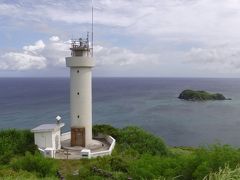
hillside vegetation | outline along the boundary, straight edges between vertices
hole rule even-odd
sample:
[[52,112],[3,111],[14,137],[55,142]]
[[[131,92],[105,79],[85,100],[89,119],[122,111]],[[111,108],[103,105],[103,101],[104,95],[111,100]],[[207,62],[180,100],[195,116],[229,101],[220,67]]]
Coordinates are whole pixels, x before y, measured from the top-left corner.
[[239,165],[240,161],[240,150],[231,146],[216,144],[208,146],[196,148],[186,147],[168,147],[161,138],[155,136],[138,127],[128,127],[120,129],[115,128],[108,125],[95,125],[93,129],[93,133],[110,134],[117,140],[117,144],[112,156],[107,156],[93,159],[71,160],[60,160],[44,158],[36,149],[33,143],[33,136],[30,131],[14,130],[5,130],[0,133],[0,179],[57,179],[56,174],[58,169],[66,179],[129,179],[160,179],[164,180],[173,179],[185,180],[198,179],[212,180],[223,179],[226,177],[233,179],[240,177]]

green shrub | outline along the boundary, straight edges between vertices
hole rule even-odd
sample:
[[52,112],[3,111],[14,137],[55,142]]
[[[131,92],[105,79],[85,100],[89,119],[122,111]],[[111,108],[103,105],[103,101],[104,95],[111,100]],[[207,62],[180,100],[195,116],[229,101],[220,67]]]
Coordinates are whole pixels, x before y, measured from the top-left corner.
[[131,179],[130,178],[130,176],[125,173],[119,172],[114,172],[113,177],[112,179],[123,180]]
[[26,151],[33,152],[37,149],[36,146],[35,144],[34,146],[34,135],[28,130],[19,130],[11,129],[9,130],[4,130],[0,132],[0,164],[3,164],[8,163],[11,158],[12,157],[16,155],[24,155]]
[[121,158],[126,160],[127,161],[133,161],[137,159],[141,156],[138,151],[135,150],[131,148],[126,148],[123,146],[118,145],[120,144],[116,144],[115,148],[111,156],[114,157],[118,157],[120,156]]
[[25,156],[15,158],[10,164],[10,165],[15,171],[24,170],[30,172],[36,173],[38,177],[54,176],[56,173],[57,169],[56,164],[53,159],[50,159],[43,157],[43,155],[38,152],[37,152],[34,154],[32,154],[28,152],[26,152]]
[[7,151],[9,152],[6,152],[1,155],[0,156],[0,165],[3,164],[1,165],[8,164],[14,156],[14,153],[11,151]]
[[111,169],[114,171],[128,172],[128,163],[123,158],[118,156],[113,156],[115,157],[111,157],[110,161]]
[[172,179],[174,178],[179,179],[183,179],[183,172],[185,164],[185,159],[188,159],[184,156],[185,157],[179,156],[174,157],[172,156],[153,156],[149,154],[144,154],[138,159],[134,161],[129,164],[129,172],[130,176],[134,177],[134,179],[156,179],[164,177],[167,179]]
[[94,135],[96,135],[99,133],[106,135],[110,135],[114,137],[116,139],[117,143],[121,149],[126,149],[131,148],[142,154],[143,153],[149,153],[154,155],[158,154],[159,155],[166,155],[169,153],[168,149],[164,143],[161,139],[149,133],[138,127],[127,127],[122,129],[118,129],[113,127],[109,125],[94,125],[93,130]]
[[228,164],[223,168],[219,168],[219,171],[214,173],[211,173],[202,180],[239,180],[240,178],[240,168],[238,165],[235,169],[231,169]]
[[120,137],[117,143],[119,143],[125,148],[131,148],[139,152],[140,154],[147,153],[154,155],[166,155],[169,153],[168,149],[164,143],[160,138],[153,135],[147,132],[140,128],[136,127],[127,127],[120,130]]
[[[179,147],[181,148],[172,148],[171,152],[160,138],[156,137],[140,128],[134,127],[128,127],[121,129],[117,129],[107,125],[97,125],[95,128],[95,133],[99,132],[111,135],[117,139],[117,143],[111,156],[100,157],[91,159],[83,159],[74,161],[46,159],[39,153],[34,154],[27,152],[24,157],[23,155],[29,148],[33,153],[33,134],[28,131],[23,131],[9,130],[0,132],[0,162],[8,165],[0,165],[0,178],[5,177],[14,178],[18,176],[32,179],[45,177],[54,178],[57,162],[61,162],[61,168],[65,169],[64,171],[60,170],[67,179],[107,179],[104,173],[108,173],[116,179],[126,179],[131,176],[134,179],[161,179],[196,180],[205,178],[205,180],[229,179],[239,179],[240,167],[235,168],[240,162],[240,150],[227,145],[220,145],[218,144],[207,147],[195,148]],[[72,172],[79,168],[79,175],[73,177]],[[6,164],[11,160],[10,165]],[[97,168],[93,171],[93,167]],[[96,169],[101,170],[96,172]]]
[[232,169],[232,167],[236,167],[236,165],[240,163],[240,152],[239,150],[228,145],[224,145],[222,146],[218,144],[214,145],[213,145],[206,148],[200,148],[198,149],[192,153],[192,157],[188,160],[184,169],[186,169],[185,177],[191,179],[189,178],[196,179],[202,179],[208,174],[211,172],[217,172],[221,167],[223,168],[227,163]]
[[3,180],[8,180],[8,179],[10,180],[15,179],[22,180],[27,179],[36,180],[37,178],[38,177],[34,174],[26,171],[22,171],[16,172],[13,170],[9,168],[3,168],[5,169],[0,169],[0,179]]
[[94,136],[97,136],[98,134],[109,135],[115,138],[116,139],[120,138],[119,137],[119,131],[118,129],[106,124],[102,124],[104,125],[94,125],[93,128],[93,132]]
[[79,177],[80,179],[91,176],[92,175],[90,167],[86,166],[80,166],[79,171]]
[[191,153],[185,154],[187,153],[168,156],[160,156],[148,154],[143,154],[137,159],[128,164],[129,168],[128,169],[129,174],[136,179],[155,179],[159,177],[164,177],[167,179],[173,179],[171,178],[186,180],[198,179],[201,180],[210,173],[213,172],[213,173],[218,171],[220,167],[224,167],[228,163],[230,168],[236,167],[237,164],[240,164],[240,152],[239,150],[227,145],[222,146],[217,144],[206,148],[201,148],[197,149]]

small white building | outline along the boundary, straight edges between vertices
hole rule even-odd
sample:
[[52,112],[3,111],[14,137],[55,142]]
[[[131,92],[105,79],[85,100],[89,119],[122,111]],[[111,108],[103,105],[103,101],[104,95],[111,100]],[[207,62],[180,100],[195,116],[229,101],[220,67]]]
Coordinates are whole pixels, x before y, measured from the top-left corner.
[[31,132],[35,133],[34,134],[34,138],[35,144],[39,147],[37,148],[43,149],[50,148],[55,151],[61,149],[61,139],[60,141],[61,133],[61,129],[64,125],[64,123],[58,123],[54,124],[43,124],[32,129]]

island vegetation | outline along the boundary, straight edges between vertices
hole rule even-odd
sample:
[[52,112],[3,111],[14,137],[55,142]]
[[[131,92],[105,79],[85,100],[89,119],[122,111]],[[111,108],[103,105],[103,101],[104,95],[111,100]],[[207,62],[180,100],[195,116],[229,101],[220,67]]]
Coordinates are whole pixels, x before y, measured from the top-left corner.
[[92,159],[70,160],[61,160],[45,158],[38,151],[33,141],[33,134],[28,130],[2,130],[0,133],[0,179],[58,179],[56,172],[59,171],[65,179],[155,179],[166,180],[170,179],[185,180],[189,180],[194,179],[198,180],[202,179],[206,180],[239,179],[240,175],[240,149],[226,145],[215,144],[203,147],[171,147],[166,145],[162,139],[153,135],[138,127],[127,127],[120,129],[107,125],[95,125],[93,129],[94,134],[100,133],[112,135],[117,141],[116,147],[113,152],[112,156],[108,156]]
[[179,96],[178,98],[181,99],[191,101],[198,101],[215,100],[231,100],[230,98],[226,98],[223,94],[217,93],[212,93],[214,94],[204,91],[196,91],[188,89],[183,91],[182,91]]

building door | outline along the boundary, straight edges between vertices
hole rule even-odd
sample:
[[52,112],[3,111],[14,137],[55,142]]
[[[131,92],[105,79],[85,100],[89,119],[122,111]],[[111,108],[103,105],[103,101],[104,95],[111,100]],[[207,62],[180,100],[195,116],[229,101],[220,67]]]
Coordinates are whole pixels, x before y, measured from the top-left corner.
[[85,147],[85,128],[71,128],[71,146],[80,146]]
[[60,149],[59,144],[60,139],[58,135],[56,135],[55,138],[55,149]]

